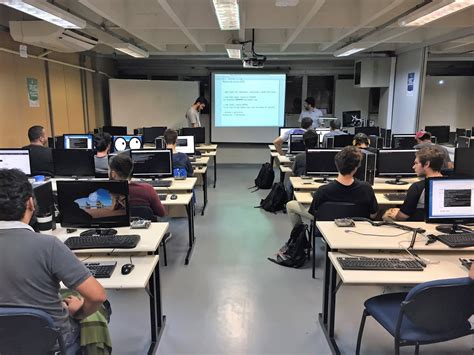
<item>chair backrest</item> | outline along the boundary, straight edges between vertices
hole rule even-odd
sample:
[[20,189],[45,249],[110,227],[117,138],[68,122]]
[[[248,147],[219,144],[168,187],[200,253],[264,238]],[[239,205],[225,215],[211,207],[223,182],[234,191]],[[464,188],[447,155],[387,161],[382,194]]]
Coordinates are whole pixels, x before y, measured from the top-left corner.
[[315,216],[316,220],[321,221],[332,221],[337,218],[362,217],[369,218],[370,214],[368,207],[362,206],[358,204],[346,202],[331,202],[327,201],[329,202],[325,202],[319,206]]
[[53,320],[50,315],[41,310],[31,308],[9,307],[0,307],[0,354],[5,355],[21,354],[26,355],[42,355],[50,353],[56,344],[59,343],[59,350],[64,354],[64,348],[60,331],[54,325]]
[[470,326],[468,320],[474,313],[474,281],[467,277],[462,278],[439,280],[428,282],[418,285],[411,290],[402,304],[402,310],[406,316],[416,325],[432,332],[441,332],[460,329]]
[[153,222],[157,222],[158,220],[157,216],[155,215],[154,214],[152,209],[148,206],[130,206],[130,216],[133,217],[138,217],[144,219],[149,220]]

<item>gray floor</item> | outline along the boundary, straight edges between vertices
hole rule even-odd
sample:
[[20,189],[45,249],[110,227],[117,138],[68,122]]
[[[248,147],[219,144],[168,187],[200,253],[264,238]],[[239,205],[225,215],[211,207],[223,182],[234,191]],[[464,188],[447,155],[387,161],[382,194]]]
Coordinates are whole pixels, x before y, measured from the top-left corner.
[[[209,204],[205,216],[196,215],[196,233],[197,241],[190,265],[183,266],[187,245],[187,225],[185,219],[171,221],[171,227],[174,237],[168,244],[168,266],[161,268],[162,280],[163,308],[167,318],[167,324],[157,352],[162,355],[181,354],[331,354],[317,320],[317,314],[321,308],[322,282],[322,270],[319,265],[316,281],[311,278],[310,265],[303,269],[288,269],[272,263],[267,260],[287,239],[290,231],[289,219],[284,213],[275,215],[254,208],[269,190],[252,193],[247,190],[259,170],[256,166],[236,166],[219,166],[217,189],[209,188]],[[338,293],[336,334],[341,350],[346,354],[353,354],[363,301],[369,297],[384,292],[380,287],[351,287],[343,286]],[[393,339],[380,327],[370,320],[367,324],[363,344],[363,354],[392,354]],[[472,354],[474,339],[467,337],[462,340],[422,348],[423,354]],[[202,201],[202,194],[198,189],[198,212]],[[413,349],[407,348],[403,353],[413,353]]]

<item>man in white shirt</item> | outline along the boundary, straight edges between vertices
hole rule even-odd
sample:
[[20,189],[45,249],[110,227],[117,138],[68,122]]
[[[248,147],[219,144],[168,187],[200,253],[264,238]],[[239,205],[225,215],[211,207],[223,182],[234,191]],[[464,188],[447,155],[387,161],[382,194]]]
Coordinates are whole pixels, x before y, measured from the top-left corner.
[[205,107],[207,105],[207,101],[204,97],[200,96],[196,100],[194,104],[188,109],[185,115],[186,119],[188,123],[189,127],[201,127],[200,116],[200,111],[202,111]]
[[300,115],[299,119],[299,123],[305,117],[311,117],[313,121],[313,125],[312,126],[313,128],[317,128],[321,126],[322,124],[321,120],[319,118],[323,116],[323,115],[322,111],[316,108],[315,105],[315,100],[313,97],[309,97],[307,98],[306,98],[303,104],[303,110]]

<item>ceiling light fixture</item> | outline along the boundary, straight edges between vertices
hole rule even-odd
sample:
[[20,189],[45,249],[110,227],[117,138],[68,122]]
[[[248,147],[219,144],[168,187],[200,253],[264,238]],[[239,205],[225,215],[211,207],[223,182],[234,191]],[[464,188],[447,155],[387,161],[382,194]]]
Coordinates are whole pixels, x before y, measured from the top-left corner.
[[239,7],[238,0],[213,0],[213,3],[218,22],[221,30],[240,30],[240,22]]
[[276,0],[275,5],[278,7],[293,7],[298,5],[299,1],[300,0]]
[[422,26],[426,24],[444,17],[473,5],[474,5],[474,0],[441,0],[437,1],[434,1],[422,7],[403,18],[398,21],[400,26]]
[[225,47],[228,54],[229,58],[234,59],[242,59],[242,45],[240,44],[226,44]]
[[368,48],[359,43],[351,43],[353,44],[347,45],[334,52],[333,55],[336,57],[341,57],[348,56],[352,55]]
[[149,52],[129,43],[121,43],[119,44],[114,45],[115,49],[123,53],[131,56],[135,58],[148,58],[149,56]]
[[0,3],[30,15],[51,23],[59,27],[77,29],[82,29],[86,27],[86,21],[79,18],[44,0],[0,0]]

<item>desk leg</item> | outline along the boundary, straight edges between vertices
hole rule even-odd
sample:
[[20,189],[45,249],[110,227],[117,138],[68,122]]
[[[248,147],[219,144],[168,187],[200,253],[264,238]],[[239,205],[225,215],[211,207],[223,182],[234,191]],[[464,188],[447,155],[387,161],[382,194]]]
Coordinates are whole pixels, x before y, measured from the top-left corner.
[[216,188],[217,174],[217,154],[213,156],[214,160],[214,186],[212,187]]
[[316,230],[315,219],[313,219],[312,222],[311,239],[312,237],[312,278],[315,279],[316,259]]
[[326,244],[326,249],[324,255],[324,264],[325,262],[324,271],[324,276],[323,295],[322,312],[319,317],[322,317],[322,322],[325,328],[327,326],[328,318],[328,303],[329,293],[330,273],[331,263],[328,254],[330,252],[330,248],[328,244]]
[[208,198],[207,194],[208,188],[207,173],[207,169],[205,174],[203,174],[203,190],[204,202],[201,214],[203,216],[208,202]]
[[158,345],[165,326],[166,318],[162,313],[161,295],[161,291],[159,269],[159,262],[157,265],[150,279],[148,284],[150,297],[150,312],[151,334],[151,343],[149,348],[148,353],[150,355],[154,354]]
[[189,204],[188,204],[186,208],[188,216],[189,241],[189,246],[186,257],[185,261],[185,265],[188,265],[193,249],[195,240],[194,229],[194,203],[192,199],[191,200]]

